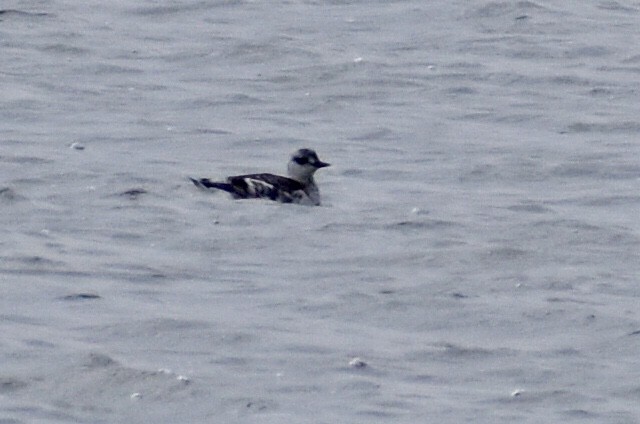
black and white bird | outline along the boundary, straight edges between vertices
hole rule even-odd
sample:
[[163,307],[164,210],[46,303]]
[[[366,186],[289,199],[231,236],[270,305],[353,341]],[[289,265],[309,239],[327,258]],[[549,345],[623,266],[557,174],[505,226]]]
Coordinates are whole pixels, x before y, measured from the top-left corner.
[[227,178],[225,182],[216,182],[206,178],[199,179],[189,178],[195,185],[203,189],[216,189],[228,192],[236,199],[262,198],[285,203],[293,203],[307,205],[320,205],[320,194],[314,179],[314,174],[318,169],[330,166],[330,164],[320,160],[314,150],[304,148],[294,152],[287,166],[288,177],[265,173],[231,176]]

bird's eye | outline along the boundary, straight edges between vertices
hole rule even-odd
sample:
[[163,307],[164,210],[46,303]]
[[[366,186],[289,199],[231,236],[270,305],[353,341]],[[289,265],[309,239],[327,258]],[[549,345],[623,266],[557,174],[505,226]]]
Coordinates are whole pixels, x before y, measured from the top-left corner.
[[297,164],[302,165],[304,165],[308,163],[308,159],[305,157],[297,157],[293,159]]

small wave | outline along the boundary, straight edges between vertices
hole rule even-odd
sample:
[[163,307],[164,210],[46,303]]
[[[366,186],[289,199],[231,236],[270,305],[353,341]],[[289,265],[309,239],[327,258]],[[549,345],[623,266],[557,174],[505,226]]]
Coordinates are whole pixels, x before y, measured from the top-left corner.
[[9,377],[2,377],[0,380],[0,394],[6,394],[11,393],[27,387],[27,382],[15,378]]
[[415,221],[400,221],[392,224],[388,224],[387,229],[407,230],[411,231],[423,229],[428,230],[445,228],[449,228],[459,225],[455,223],[450,221],[434,219],[427,219],[429,220]]
[[44,12],[31,12],[14,9],[2,9],[0,12],[0,17],[8,17],[13,16],[20,17],[35,18],[52,16],[51,14]]
[[508,210],[515,212],[522,212],[537,213],[541,214],[543,213],[547,213],[551,211],[551,209],[541,205],[533,203],[524,203],[507,207]]
[[0,187],[0,202],[12,202],[17,201],[24,200],[27,199],[16,192],[16,191],[11,188],[7,187]]
[[568,125],[565,132],[572,133],[636,133],[640,132],[640,123],[633,121],[622,121],[620,122],[590,123],[591,122],[575,122]]

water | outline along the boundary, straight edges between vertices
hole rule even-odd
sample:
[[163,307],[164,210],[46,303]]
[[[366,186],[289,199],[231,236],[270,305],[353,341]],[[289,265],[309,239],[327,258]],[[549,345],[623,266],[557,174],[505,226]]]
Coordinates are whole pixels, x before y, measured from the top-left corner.
[[[5,1],[0,14],[0,288],[0,416],[3,422],[271,422],[331,423],[340,422],[565,422],[640,423],[639,203],[640,7],[636,2],[451,1],[121,2]],[[317,173],[324,206],[315,208],[231,199],[195,190],[185,176],[221,177],[248,172],[283,172],[290,152],[309,146],[334,165]],[[357,357],[367,366],[349,365]]]

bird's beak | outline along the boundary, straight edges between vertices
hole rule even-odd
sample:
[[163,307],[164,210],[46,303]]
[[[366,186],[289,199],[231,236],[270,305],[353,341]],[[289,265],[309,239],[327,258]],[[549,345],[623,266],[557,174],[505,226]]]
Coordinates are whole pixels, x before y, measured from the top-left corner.
[[331,166],[329,165],[331,164],[319,161],[315,164],[316,169],[317,168],[321,168]]

